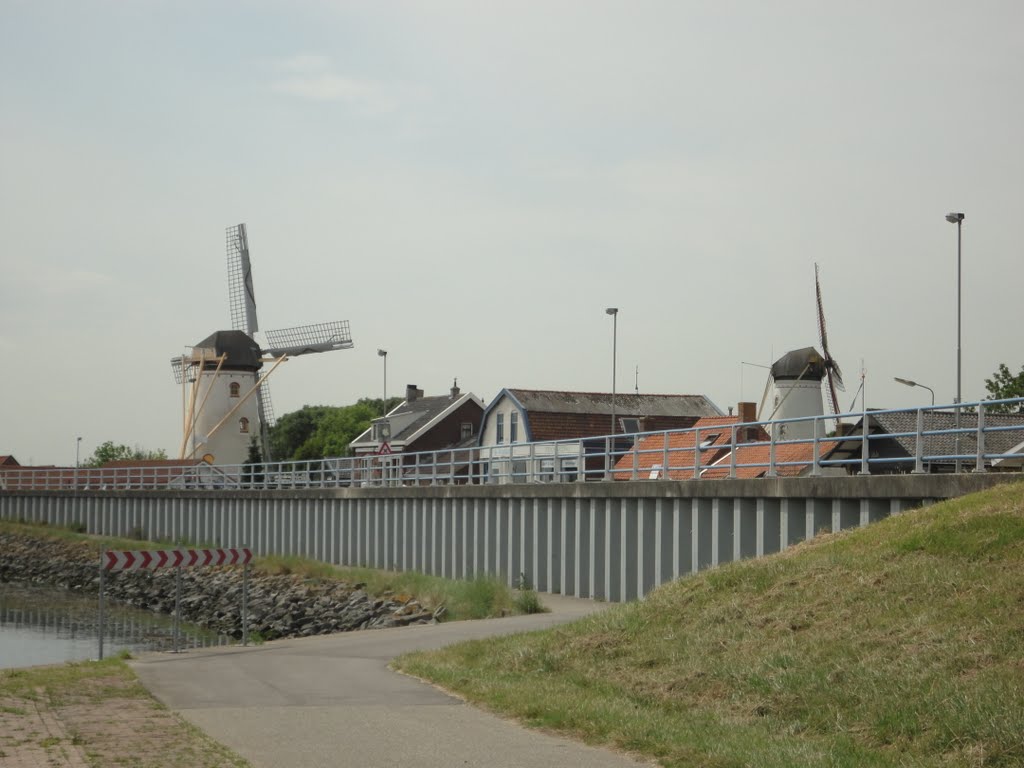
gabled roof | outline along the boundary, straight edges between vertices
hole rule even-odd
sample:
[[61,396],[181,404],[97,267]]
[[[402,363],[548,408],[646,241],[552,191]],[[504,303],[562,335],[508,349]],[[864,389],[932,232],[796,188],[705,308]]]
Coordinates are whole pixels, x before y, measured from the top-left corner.
[[[631,479],[633,472],[635,454],[638,478],[648,478],[657,469],[656,479],[692,479],[695,454],[695,443],[699,431],[700,443],[700,464],[702,471],[723,457],[728,455],[732,437],[732,426],[741,422],[738,416],[715,416],[700,418],[690,430],[668,433],[668,465],[670,469],[666,475],[662,467],[665,457],[665,435],[658,434],[643,436],[635,446],[616,463],[614,474],[616,480]],[[739,440],[747,439],[768,440],[768,434],[760,427],[754,427],[755,435],[738,435]]]
[[512,394],[521,406],[530,412],[549,412],[583,414],[612,414],[613,405],[616,414],[622,416],[683,416],[698,417],[722,415],[722,411],[703,395],[648,394],[642,395],[623,393],[600,393],[509,388],[501,391]]
[[[905,456],[916,456],[917,411],[900,412],[868,412],[870,434],[887,434]],[[985,413],[985,428],[1004,428],[999,431],[985,431],[985,452],[989,454],[1013,453],[1024,439],[1024,414],[991,414]],[[931,435],[923,434],[923,456],[950,456],[956,453],[956,434]],[[960,428],[973,431],[960,434],[960,455],[977,454],[977,413],[960,412]],[[923,415],[923,432],[955,429],[956,417],[954,411],[925,411]],[[834,444],[834,458],[844,458],[851,455],[860,455],[863,418],[847,439]],[[947,464],[955,463],[954,459],[932,459],[928,463]],[[908,471],[913,467],[907,464]]]
[[[419,397],[411,402],[407,400],[400,403],[384,417],[389,421],[391,429],[390,443],[400,445],[412,442],[440,422],[450,413],[470,401],[480,404],[480,399],[471,393],[464,393],[452,399],[451,395]],[[353,448],[378,445],[378,441],[372,440],[372,425],[349,444]]]
[[[495,397],[484,412],[483,419],[486,423],[491,411],[507,397],[524,413],[523,427],[526,441],[542,441],[606,435],[611,432],[610,417],[613,411],[611,393],[601,393],[505,388]],[[653,395],[615,394],[614,399],[614,411],[617,418],[643,418],[650,421],[643,429],[651,430],[688,427],[702,416],[722,416],[722,411],[703,395]]]
[[21,465],[17,461],[13,455],[0,455],[0,467],[16,467]]

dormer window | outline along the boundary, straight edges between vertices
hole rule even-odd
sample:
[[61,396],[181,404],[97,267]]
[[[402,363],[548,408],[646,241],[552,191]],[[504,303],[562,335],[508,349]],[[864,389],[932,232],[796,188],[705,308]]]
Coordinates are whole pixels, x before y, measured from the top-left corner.
[[713,446],[719,437],[720,437],[721,433],[714,433],[708,435],[703,439],[699,445],[699,449],[703,451],[708,449]]
[[229,386],[229,394],[231,398],[238,398],[240,395],[240,384],[237,382],[231,382]]
[[638,434],[642,432],[644,426],[643,419],[634,417],[624,417],[619,420],[623,434]]
[[239,432],[245,434],[249,433],[249,419],[245,417],[239,418]]

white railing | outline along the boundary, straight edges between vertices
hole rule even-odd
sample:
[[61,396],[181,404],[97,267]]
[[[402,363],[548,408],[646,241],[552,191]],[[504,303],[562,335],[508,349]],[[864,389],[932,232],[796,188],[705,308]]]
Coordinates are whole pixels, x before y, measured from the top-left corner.
[[[195,490],[262,490],[435,485],[746,478],[797,475],[900,473],[906,472],[1021,470],[1024,465],[1024,413],[994,415],[993,407],[1007,405],[1019,411],[1024,405],[1024,398],[961,404],[958,424],[955,405],[848,413],[830,416],[728,424],[712,427],[441,450],[437,451],[239,465],[172,462],[147,466],[86,468],[0,468],[0,491],[110,491],[160,489]],[[911,430],[875,431],[881,423],[913,423]],[[858,429],[866,417],[870,429]]]

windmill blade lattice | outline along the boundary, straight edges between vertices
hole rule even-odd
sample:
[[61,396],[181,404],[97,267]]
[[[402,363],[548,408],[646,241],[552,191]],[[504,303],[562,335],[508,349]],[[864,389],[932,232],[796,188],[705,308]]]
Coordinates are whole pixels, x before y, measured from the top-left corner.
[[815,284],[819,338],[822,348],[829,395],[829,403],[832,413],[836,414],[841,413],[836,390],[845,391],[845,386],[842,377],[842,373],[837,362],[829,351],[819,276],[819,266],[815,262]]
[[243,331],[251,337],[258,329],[252,274],[245,223],[226,228],[226,239],[229,303],[232,329]]
[[263,353],[275,357],[287,356],[293,357],[305,354],[352,348],[353,344],[348,321],[336,321],[326,323],[314,324],[265,332],[269,346]]

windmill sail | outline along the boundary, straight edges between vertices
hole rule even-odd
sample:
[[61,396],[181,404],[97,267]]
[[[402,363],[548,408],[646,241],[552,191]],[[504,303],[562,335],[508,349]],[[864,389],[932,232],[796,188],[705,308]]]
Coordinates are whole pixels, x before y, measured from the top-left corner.
[[232,328],[243,332],[250,336],[259,329],[256,312],[251,265],[245,223],[226,228],[226,237],[229,303]]
[[829,351],[819,276],[819,267],[815,262],[815,285],[819,339],[822,347],[829,397],[828,401],[833,414],[840,414],[840,409],[836,390],[845,391],[841,370],[837,362]]

